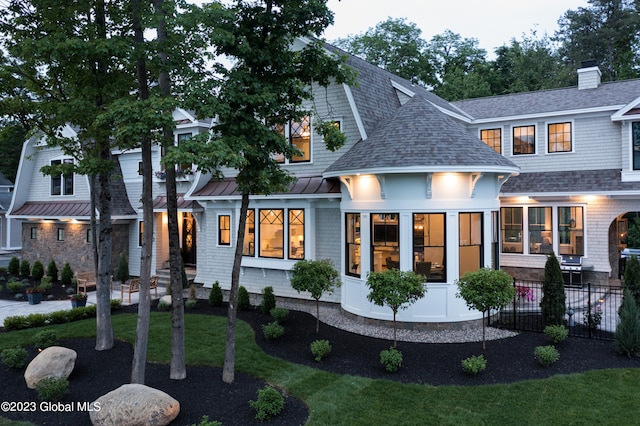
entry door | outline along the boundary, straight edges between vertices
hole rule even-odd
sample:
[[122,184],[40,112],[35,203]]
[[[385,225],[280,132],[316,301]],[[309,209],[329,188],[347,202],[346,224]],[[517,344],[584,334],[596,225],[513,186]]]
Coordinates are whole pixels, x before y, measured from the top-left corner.
[[182,257],[185,265],[196,265],[196,226],[194,218],[191,213],[183,213],[182,236]]

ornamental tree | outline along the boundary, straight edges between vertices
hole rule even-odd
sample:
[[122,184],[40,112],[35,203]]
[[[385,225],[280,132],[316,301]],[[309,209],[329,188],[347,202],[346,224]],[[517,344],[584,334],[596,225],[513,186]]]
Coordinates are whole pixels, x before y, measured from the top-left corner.
[[370,272],[367,277],[367,284],[370,288],[370,292],[367,296],[368,300],[379,306],[387,306],[392,309],[393,313],[394,342],[393,347],[397,346],[396,325],[396,316],[399,309],[405,309],[416,301],[424,296],[427,290],[424,286],[423,280],[423,276],[411,271],[402,271],[395,269],[390,269],[385,271],[375,272]]
[[476,271],[466,273],[457,281],[458,293],[456,296],[464,299],[468,307],[482,312],[483,316],[482,324],[483,338],[483,350],[486,349],[485,328],[485,315],[492,310],[500,309],[507,305],[515,296],[515,289],[512,284],[512,277],[504,271],[487,268],[483,268]]
[[632,258],[628,258],[625,267],[624,279],[623,283],[624,289],[629,290],[632,295],[635,299],[636,305],[640,305],[640,262],[635,254],[630,257]]
[[547,257],[542,285],[543,296],[540,304],[543,318],[545,325],[563,325],[564,317],[566,310],[566,296],[564,290],[564,282],[558,259],[552,251]]
[[316,301],[316,333],[319,333],[319,300],[325,292],[331,294],[335,289],[341,285],[338,272],[328,258],[323,260],[301,260],[295,263],[291,271],[292,273],[291,283],[292,287],[299,292],[306,291],[311,293],[311,297]]

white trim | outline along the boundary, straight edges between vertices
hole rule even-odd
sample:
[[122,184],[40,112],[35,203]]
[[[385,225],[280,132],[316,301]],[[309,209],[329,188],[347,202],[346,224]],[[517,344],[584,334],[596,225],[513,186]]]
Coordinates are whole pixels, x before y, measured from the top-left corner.
[[501,117],[495,117],[471,120],[470,124],[480,125],[479,124],[499,123],[507,121],[536,120],[541,118],[546,119],[550,119],[553,117],[558,117],[570,115],[597,113],[608,112],[613,110],[617,110],[623,107],[625,105],[613,105],[609,106],[568,110],[544,112],[540,113],[509,116]]
[[406,95],[411,98],[415,96],[415,93],[399,83],[392,79],[390,80],[392,87]]
[[345,91],[346,96],[358,128],[359,133],[362,140],[366,140],[368,137],[366,132],[360,115],[354,99],[353,94],[350,87],[345,83],[343,83],[343,87]]
[[[575,124],[573,119],[563,121],[545,121],[545,134],[546,138],[545,149],[545,154],[553,155],[560,154],[570,154],[575,152]],[[563,151],[553,152],[549,151],[549,137],[550,135],[549,130],[549,126],[555,124],[563,124],[565,123],[569,123],[571,127],[570,129],[571,137],[571,151]]]
[[479,165],[463,166],[459,165],[445,166],[439,165],[437,166],[420,166],[400,167],[384,168],[386,167],[374,168],[367,168],[344,170],[333,172],[324,173],[323,177],[327,178],[363,174],[400,174],[423,173],[437,173],[454,172],[467,173],[471,172],[497,173],[501,175],[507,174],[516,175],[520,175],[520,168],[515,166],[514,167],[502,166],[487,166]]

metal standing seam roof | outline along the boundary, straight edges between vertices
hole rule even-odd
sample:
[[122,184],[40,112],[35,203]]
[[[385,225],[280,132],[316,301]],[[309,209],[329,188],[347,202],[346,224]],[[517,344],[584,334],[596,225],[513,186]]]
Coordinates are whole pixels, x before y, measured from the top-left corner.
[[[190,211],[199,211],[203,210],[202,206],[196,201],[190,200],[185,200],[184,194],[178,194],[177,204],[179,210]],[[167,207],[167,195],[161,195],[156,197],[153,201],[153,211],[166,211]]]
[[11,216],[17,216],[35,218],[88,218],[90,217],[91,207],[90,202],[82,201],[41,201],[37,202],[27,202],[18,209],[12,212]]
[[[307,196],[312,195],[337,194],[341,194],[340,184],[338,179],[323,178],[322,176],[302,176],[296,176],[297,180],[291,184],[288,192],[279,192],[272,195],[302,195]],[[237,185],[234,178],[226,178],[222,180],[212,180],[190,197],[195,198],[219,198],[238,197],[242,195],[237,189]]]

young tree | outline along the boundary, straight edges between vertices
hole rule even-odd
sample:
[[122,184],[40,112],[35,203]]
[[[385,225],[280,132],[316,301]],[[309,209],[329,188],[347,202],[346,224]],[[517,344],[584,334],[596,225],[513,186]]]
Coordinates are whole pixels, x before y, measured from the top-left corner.
[[640,314],[634,297],[630,290],[625,288],[623,295],[623,299],[618,311],[618,320],[615,333],[615,346],[617,351],[621,354],[627,355],[628,357],[640,355]]
[[564,289],[564,282],[558,259],[552,251],[547,257],[542,285],[543,296],[540,304],[542,313],[543,321],[545,325],[563,325],[566,309],[566,297]]
[[424,284],[424,277],[412,271],[401,271],[397,269],[390,269],[382,271],[369,273],[367,277],[367,284],[370,289],[370,293],[366,296],[368,300],[379,306],[388,306],[393,312],[394,340],[393,347],[395,348],[397,344],[396,316],[399,309],[405,309],[425,295],[427,291]]
[[310,292],[312,297],[316,302],[316,333],[319,333],[320,314],[319,313],[319,300],[324,293],[332,293],[335,289],[341,285],[338,272],[328,258],[323,260],[301,260],[295,263],[291,271],[292,273],[291,284],[293,288],[299,292],[304,291]]
[[457,281],[458,291],[457,297],[464,299],[468,307],[482,312],[483,316],[482,324],[483,326],[483,350],[486,350],[485,327],[485,315],[489,315],[491,310],[497,310],[502,308],[515,298],[515,289],[512,282],[513,278],[505,272],[500,270],[493,270],[489,268],[483,268],[476,271],[466,273]]
[[[211,139],[194,137],[167,155],[167,163],[197,163],[200,170],[217,173],[221,166],[237,169],[236,181],[241,201],[229,300],[227,334],[222,381],[229,383],[234,381],[235,351],[235,328],[238,292],[246,219],[250,194],[268,194],[287,190],[294,179],[277,161],[276,155],[280,154],[289,159],[301,152],[293,145],[288,143],[278,129],[290,122],[312,114],[311,106],[303,107],[303,102],[313,99],[312,85],[327,86],[333,82],[340,84],[352,81],[352,74],[343,68],[341,58],[327,52],[320,41],[312,39],[300,50],[292,52],[292,45],[298,37],[319,36],[332,21],[332,14],[324,0],[302,0],[294,3],[284,0],[267,0],[248,2],[238,0],[228,7],[214,5],[204,6],[209,19],[204,24],[212,29],[210,35],[216,53],[235,59],[235,65],[229,69],[217,68],[224,76],[206,81],[200,77],[183,86],[185,98],[200,117],[218,117],[218,123],[212,127]],[[323,136],[328,149],[335,150],[344,143],[344,138],[334,133],[335,127],[319,125],[316,129],[325,129]]]
[[631,258],[627,258],[625,268],[624,279],[623,283],[624,289],[629,290],[632,295],[635,299],[636,305],[640,306],[640,261],[636,255],[632,255]]

